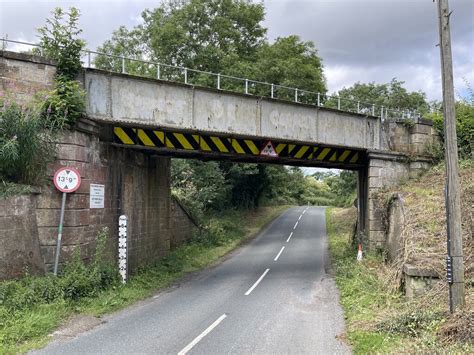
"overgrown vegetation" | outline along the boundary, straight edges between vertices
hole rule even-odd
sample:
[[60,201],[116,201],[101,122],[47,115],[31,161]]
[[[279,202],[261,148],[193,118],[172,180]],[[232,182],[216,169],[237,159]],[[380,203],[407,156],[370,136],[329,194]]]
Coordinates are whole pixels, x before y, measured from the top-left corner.
[[[466,81],[468,95],[462,98],[456,102],[455,106],[456,118],[456,130],[458,143],[459,155],[462,159],[474,159],[474,91]],[[442,139],[444,140],[444,121],[441,109],[441,104],[438,104],[439,108],[439,111],[430,114],[427,117],[433,120],[433,124]]]
[[85,94],[76,79],[81,70],[81,52],[85,46],[85,41],[77,37],[83,32],[78,26],[78,22],[80,15],[80,11],[72,6],[68,12],[58,7],[51,12],[52,17],[46,20],[46,25],[38,29],[40,41],[39,46],[34,52],[54,61],[57,67],[57,74],[55,80],[55,89],[49,93],[41,106],[42,114],[49,126],[60,129],[73,124],[76,120],[84,115],[85,111]]
[[[365,254],[363,262],[356,262],[356,250],[352,241],[353,226],[356,216],[355,209],[335,209],[327,210],[327,219],[330,250],[334,272],[346,318],[347,336],[356,353],[379,352],[403,353],[408,352],[456,352],[473,353],[474,298],[472,225],[473,187],[472,181],[473,171],[472,161],[462,161],[461,166],[463,242],[464,247],[466,290],[466,307],[453,315],[448,313],[447,294],[444,266],[444,257],[446,253],[445,219],[443,206],[444,166],[434,167],[425,175],[416,180],[411,180],[396,190],[405,199],[405,227],[401,236],[404,242],[403,255],[397,260],[388,263],[384,255]],[[405,263],[436,270],[441,280],[427,293],[413,300],[406,299],[401,290],[402,286],[401,271]],[[393,191],[385,191],[386,199],[390,196]]]
[[[30,104],[21,106],[14,102],[14,93],[2,93],[0,100],[0,178],[2,182],[0,186],[0,195],[7,196],[15,192],[23,193],[28,191],[20,185],[41,185],[44,181],[47,164],[54,158],[55,152],[54,138],[60,130],[71,126],[78,118],[82,117],[85,111],[85,95],[76,79],[81,68],[80,53],[86,43],[77,37],[81,32],[77,25],[79,17],[79,11],[72,7],[68,13],[58,8],[52,12],[52,18],[47,20],[47,24],[38,30],[40,37],[40,47],[32,51],[55,61],[57,66],[57,72],[54,89],[50,92],[37,94],[36,98]],[[13,184],[20,184],[16,189]]]
[[98,237],[99,241],[93,261],[88,265],[84,265],[78,253],[65,267],[59,277],[27,277],[20,280],[0,282],[0,353],[17,353],[42,345],[47,341],[47,335],[63,321],[78,312],[98,316],[120,309],[136,301],[150,296],[187,273],[201,269],[215,262],[221,257],[255,234],[284,210],[286,206],[262,208],[251,211],[231,211],[210,217],[206,217],[202,222],[206,227],[188,243],[176,249],[153,265],[143,267],[129,279],[129,283],[122,285],[118,280],[117,266],[110,262],[105,252],[106,238],[106,231],[102,231]]
[[172,159],[172,191],[185,205],[193,216],[199,221],[206,212],[232,208],[249,209],[260,206],[289,204],[296,205],[325,205],[346,206],[352,204],[356,196],[356,173],[348,171],[337,173],[329,171],[316,173],[312,176],[305,176],[301,169],[276,165],[250,164],[236,164],[228,162],[205,162],[192,160]]
[[45,122],[37,110],[29,108],[21,107],[13,103],[9,103],[8,100],[0,100],[0,176],[2,183],[0,187],[0,191],[12,193],[14,191],[20,191],[23,189],[16,189],[12,188],[12,183],[23,184],[40,184],[45,175],[46,166],[53,158],[55,152],[55,148],[53,142],[53,132],[45,126]]

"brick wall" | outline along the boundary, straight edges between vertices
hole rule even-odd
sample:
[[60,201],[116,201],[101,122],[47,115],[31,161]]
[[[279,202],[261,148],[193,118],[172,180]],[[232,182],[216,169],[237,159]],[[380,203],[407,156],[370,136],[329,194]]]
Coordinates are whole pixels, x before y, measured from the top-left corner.
[[23,104],[28,102],[37,93],[43,91],[51,90],[53,87],[56,70],[54,63],[43,58],[33,56],[26,54],[4,51],[0,51],[0,96],[8,95],[18,103]]
[[44,274],[45,266],[41,256],[36,225],[35,207],[36,205],[36,195],[23,195],[0,199],[0,280],[21,277],[26,271],[30,274]]
[[181,203],[177,199],[173,198],[171,200],[171,249],[172,249],[182,244],[190,238],[197,230],[197,225],[191,217],[189,213]]

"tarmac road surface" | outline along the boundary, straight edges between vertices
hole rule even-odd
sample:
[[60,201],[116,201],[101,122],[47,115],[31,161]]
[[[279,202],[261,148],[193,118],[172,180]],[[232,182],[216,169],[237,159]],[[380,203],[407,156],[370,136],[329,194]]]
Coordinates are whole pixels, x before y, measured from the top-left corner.
[[134,353],[167,354],[319,354],[350,353],[350,349],[342,340],[344,332],[343,314],[338,301],[338,293],[333,280],[327,272],[328,262],[325,217],[325,210],[321,207],[296,207],[288,210],[275,220],[255,239],[235,252],[219,265],[196,274],[174,287],[132,307],[105,317],[103,323],[74,337],[60,337],[36,353],[53,354],[130,354]]

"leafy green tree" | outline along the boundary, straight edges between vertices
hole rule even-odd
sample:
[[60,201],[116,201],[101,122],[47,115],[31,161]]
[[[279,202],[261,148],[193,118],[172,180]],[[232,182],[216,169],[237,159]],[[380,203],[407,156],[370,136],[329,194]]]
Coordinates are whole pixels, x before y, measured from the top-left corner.
[[[382,106],[389,109],[415,111],[425,115],[429,110],[429,105],[426,99],[425,93],[421,92],[409,92],[403,87],[404,81],[399,81],[394,78],[390,83],[382,84],[377,84],[373,82],[367,84],[358,82],[348,88],[341,89],[336,95],[340,97],[341,101],[341,109],[346,110],[355,110],[357,106],[357,102],[360,102],[360,111],[367,113],[371,113],[373,104],[377,105],[377,111]],[[337,107],[337,99],[333,97],[328,99],[325,105],[331,107]]]
[[41,103],[41,111],[47,127],[55,129],[60,129],[75,122],[79,118],[83,116],[85,112],[85,94],[76,79],[82,68],[81,57],[81,52],[85,46],[85,42],[77,36],[83,31],[77,27],[80,14],[79,10],[73,7],[67,12],[58,7],[52,11],[52,17],[46,20],[46,25],[38,30],[40,41],[40,48],[35,50],[35,52],[55,61],[57,66],[57,74],[55,80],[55,89],[51,91]]
[[[112,34],[112,38],[99,47],[98,51],[116,57],[98,56],[95,62],[97,67],[109,70],[122,71],[122,57],[128,57],[195,69],[208,72],[217,73],[259,81],[294,87],[310,91],[325,93],[326,87],[321,60],[313,43],[301,41],[297,36],[278,38],[275,43],[269,44],[265,37],[267,29],[263,27],[264,11],[263,4],[244,0],[190,0],[186,1],[169,1],[152,10],[146,10],[142,13],[143,23],[129,30],[122,26]],[[125,60],[125,68],[127,73],[154,77],[158,74],[156,66],[138,61]],[[188,81],[196,85],[216,86],[216,76],[188,71]],[[160,77],[169,80],[182,81],[184,77],[182,70],[167,67],[163,64],[160,68]],[[221,77],[221,88],[233,90],[239,88],[243,90],[245,82],[230,78]],[[270,86],[250,81],[249,93],[261,95],[270,93]],[[294,91],[286,89],[275,89],[275,96],[284,99],[294,99]],[[301,92],[299,96],[300,101],[310,100],[314,103],[314,99]]]
[[335,205],[342,206],[347,206],[351,205],[356,196],[357,178],[357,173],[353,171],[342,170],[340,174],[327,177],[325,181],[329,187],[329,191],[336,196]]
[[[123,27],[114,32],[112,39],[105,42],[97,51],[120,56],[130,56],[140,59],[146,59],[167,64],[218,73],[222,73],[239,61],[246,60],[250,62],[255,59],[256,51],[264,40],[266,29],[261,26],[264,14],[263,4],[256,4],[246,0],[190,0],[188,1],[168,1],[152,10],[145,10],[142,14],[144,23],[129,31]],[[100,56],[95,63],[100,67],[119,69],[121,64],[119,59],[114,61]],[[138,74],[154,73],[157,68],[147,68],[145,64],[135,68],[130,68],[127,62],[127,72],[133,73],[133,69],[138,69]],[[166,78],[175,79],[181,74],[175,70],[162,67],[162,74]],[[215,78],[200,76],[195,80],[215,80]]]
[[52,18],[46,20],[46,25],[38,29],[41,49],[35,49],[36,53],[40,54],[48,58],[56,61],[58,74],[66,80],[74,80],[81,69],[81,60],[80,62],[81,52],[85,46],[85,41],[77,37],[83,31],[77,27],[80,14],[79,10],[73,7],[67,12],[58,7],[52,11]]
[[[260,81],[271,83],[283,86],[317,92],[324,94],[327,91],[321,58],[318,57],[316,48],[312,42],[304,42],[300,40],[298,36],[293,36],[278,38],[273,44],[265,43],[259,48],[256,61],[250,68],[252,78],[255,78]],[[295,95],[294,91],[283,88],[276,88],[274,92],[275,96],[279,98],[294,100]],[[299,101],[316,102],[316,96],[301,92],[298,97]],[[267,94],[270,89],[268,86],[262,89],[267,90],[261,94]]]
[[230,188],[225,179],[224,175],[217,162],[204,162],[196,160],[172,159],[171,174],[172,190],[175,195],[189,208],[190,212],[197,220],[201,220],[205,212],[211,209],[218,209],[226,205]]
[[[463,159],[474,159],[474,92],[467,82],[468,95],[457,101],[455,105],[456,119],[456,129],[458,144],[459,156]],[[433,121],[434,126],[441,137],[444,141],[444,122],[441,104],[439,106],[439,110],[432,113],[429,116]]]

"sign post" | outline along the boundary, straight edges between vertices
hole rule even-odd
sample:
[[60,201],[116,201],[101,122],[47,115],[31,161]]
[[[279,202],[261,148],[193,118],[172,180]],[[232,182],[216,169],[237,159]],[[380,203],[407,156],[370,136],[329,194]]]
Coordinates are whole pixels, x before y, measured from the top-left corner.
[[60,252],[62,233],[64,218],[66,199],[66,194],[76,191],[79,187],[81,182],[81,178],[79,173],[76,169],[68,167],[64,167],[57,170],[54,175],[53,181],[55,186],[58,190],[62,192],[62,199],[60,216],[60,220],[58,230],[58,234],[56,248],[54,270],[54,275],[57,276]]

